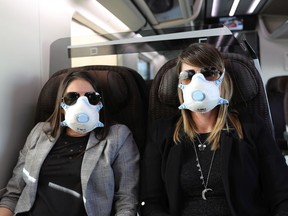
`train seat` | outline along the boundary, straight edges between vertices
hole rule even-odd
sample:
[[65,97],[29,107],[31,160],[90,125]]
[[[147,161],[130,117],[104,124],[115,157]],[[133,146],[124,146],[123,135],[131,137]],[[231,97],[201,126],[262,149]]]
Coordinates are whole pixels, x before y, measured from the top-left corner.
[[42,121],[46,121],[53,111],[55,103],[58,87],[61,81],[66,74],[73,71],[81,71],[79,70],[88,71],[94,77],[102,91],[103,97],[103,103],[112,119],[129,127],[133,134],[140,151],[141,151],[145,143],[146,133],[147,114],[148,104],[148,96],[146,84],[143,78],[135,71],[129,68],[121,66],[92,65],[90,66],[79,67],[60,70],[52,75],[43,87],[40,93],[37,104],[36,111],[35,123]]
[[[230,106],[238,111],[242,110],[253,113],[257,113],[261,115],[267,123],[272,133],[273,133],[273,127],[268,103],[264,86],[260,75],[253,62],[245,56],[234,53],[222,53],[225,60],[225,64],[226,72],[230,74],[234,85],[234,93],[230,102]],[[157,119],[164,118],[175,114],[179,112],[178,107],[180,104],[177,96],[178,76],[175,68],[176,64],[176,59],[172,59],[165,63],[159,70],[155,77],[150,90],[148,114],[149,116],[149,122],[153,121]]]
[[273,124],[274,125],[275,137],[281,149],[286,150],[288,150],[287,142],[288,141],[284,138],[287,137],[286,132],[286,126],[288,122],[288,76],[276,76],[278,77],[273,77],[268,80],[266,86],[267,95],[270,106]]
[[286,146],[288,151],[288,85],[286,85],[286,89],[284,99],[284,109],[285,125],[284,138],[286,142],[287,145]]

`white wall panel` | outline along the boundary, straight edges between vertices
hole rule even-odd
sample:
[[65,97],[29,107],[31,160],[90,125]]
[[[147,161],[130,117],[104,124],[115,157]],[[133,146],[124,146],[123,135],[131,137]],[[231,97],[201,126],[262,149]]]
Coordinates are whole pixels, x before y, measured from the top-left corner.
[[0,26],[1,30],[0,39],[0,70],[1,74],[0,83],[0,93],[1,101],[0,112],[1,116],[0,127],[0,189],[4,186],[18,155],[18,151],[22,146],[28,132],[31,128],[36,100],[40,86],[40,69],[39,24],[38,0],[27,0],[24,4],[21,0],[11,1],[0,0]]
[[74,10],[69,0],[52,0],[48,1],[44,0],[28,0],[24,2],[20,0],[10,1],[0,0],[0,26],[1,30],[0,39],[0,70],[1,74],[0,83],[0,92],[1,102],[0,111],[1,115],[0,128],[0,188],[5,187],[6,183],[12,172],[18,156],[18,152],[22,147],[28,134],[33,126],[34,115],[37,99],[42,85],[47,81],[49,74],[49,54],[50,44],[57,39],[70,36],[70,23]]

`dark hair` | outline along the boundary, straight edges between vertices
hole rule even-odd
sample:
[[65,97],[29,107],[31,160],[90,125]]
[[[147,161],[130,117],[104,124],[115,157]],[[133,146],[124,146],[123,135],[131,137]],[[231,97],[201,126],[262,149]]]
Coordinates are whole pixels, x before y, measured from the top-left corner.
[[[86,71],[75,71],[69,73],[65,76],[60,84],[57,94],[54,111],[47,121],[50,122],[51,128],[51,132],[50,130],[49,135],[55,138],[55,137],[59,136],[63,129],[60,125],[60,124],[64,119],[64,115],[62,107],[61,109],[61,104],[63,96],[67,88],[71,82],[78,79],[82,79],[89,82],[91,84],[95,91],[97,91],[101,96],[102,99],[103,97],[102,92],[100,88],[98,87],[95,79]],[[100,121],[104,123],[104,127],[95,128],[94,130],[97,137],[97,139],[102,140],[107,136],[109,130],[110,122],[110,121],[107,116],[105,109],[105,105],[102,100],[103,106],[103,107],[100,111],[99,116],[100,114]]]

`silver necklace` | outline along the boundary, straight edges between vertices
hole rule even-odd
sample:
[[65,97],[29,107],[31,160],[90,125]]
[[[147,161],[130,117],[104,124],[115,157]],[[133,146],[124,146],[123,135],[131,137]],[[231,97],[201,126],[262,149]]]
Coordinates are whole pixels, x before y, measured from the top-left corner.
[[[193,141],[194,152],[195,150],[196,159],[198,170],[200,173],[200,180],[202,180],[202,184],[204,187],[204,189],[202,191],[202,196],[203,200],[207,200],[206,196],[204,195],[209,191],[213,191],[212,189],[207,187],[208,185],[210,174],[212,167],[213,163],[216,150],[214,150],[211,161],[209,169],[207,176],[206,183],[204,177],[200,163],[200,162],[196,148],[195,144]],[[199,139],[198,137],[199,142],[201,143]]]
[[198,134],[196,134],[196,136],[198,140],[199,144],[198,147],[200,151],[201,151],[205,150],[206,146],[206,139],[204,143],[203,144],[199,138]]

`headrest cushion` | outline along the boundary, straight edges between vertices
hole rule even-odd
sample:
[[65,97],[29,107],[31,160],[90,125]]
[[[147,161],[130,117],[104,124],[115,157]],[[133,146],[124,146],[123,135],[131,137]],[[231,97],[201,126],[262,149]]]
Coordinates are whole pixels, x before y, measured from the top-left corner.
[[[102,92],[103,101],[105,106],[109,107],[109,112],[114,113],[119,111],[119,108],[123,107],[129,95],[128,87],[123,77],[118,73],[113,73],[113,65],[103,69],[99,67],[93,66],[86,66],[84,67],[72,68],[61,70],[56,73],[46,82],[41,91],[41,96],[38,103],[39,103],[41,107],[40,109],[47,115],[46,118],[51,115],[54,108],[57,95],[58,88],[60,83],[63,79],[66,74],[73,71],[77,71],[84,70],[89,72],[95,79],[99,87]],[[105,95],[105,99],[104,97],[103,93]]]
[[241,104],[241,103],[249,101],[256,97],[259,92],[259,86],[256,79],[255,74],[256,73],[257,74],[258,72],[256,68],[252,62],[245,57],[244,56],[231,53],[229,53],[229,55],[225,53],[223,55],[225,63],[225,67],[226,71],[230,76],[233,82],[234,89],[233,90],[233,94],[232,98],[230,102],[230,106]]
[[284,93],[288,90],[288,76],[278,76],[269,79],[266,85],[267,92],[271,92]]
[[[239,104],[253,99],[257,95],[259,91],[259,87],[254,74],[251,70],[257,70],[251,61],[246,58],[240,55],[234,54],[229,53],[229,57],[224,52],[223,56],[225,61],[225,66],[226,72],[231,76],[234,86],[234,93],[232,99],[230,103],[231,106]],[[160,78],[158,92],[158,98],[161,103],[173,106],[177,106],[179,103],[177,95],[178,77],[175,66],[176,66],[176,59],[172,59],[163,65],[159,72],[158,71]],[[234,71],[239,71],[235,74]]]
[[162,103],[173,106],[177,106],[179,104],[178,99],[177,91],[178,83],[178,75],[175,69],[175,67],[171,68],[166,70],[168,71],[162,75],[164,76],[161,77],[158,93],[159,99],[159,101]]

